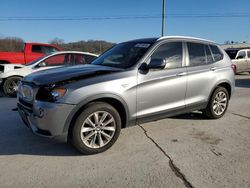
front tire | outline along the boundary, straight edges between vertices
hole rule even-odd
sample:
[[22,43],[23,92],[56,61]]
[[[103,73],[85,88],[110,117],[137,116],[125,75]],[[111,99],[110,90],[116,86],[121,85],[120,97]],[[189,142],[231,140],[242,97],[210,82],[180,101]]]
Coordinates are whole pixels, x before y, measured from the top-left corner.
[[10,97],[16,97],[17,88],[18,86],[18,82],[23,78],[19,77],[9,77],[11,78],[7,78],[3,84],[3,88],[4,94]]
[[120,133],[121,127],[121,119],[119,114],[116,109],[112,106],[106,103],[100,102],[96,102],[94,103],[90,103],[77,118],[75,123],[72,128],[71,142],[81,153],[89,155],[90,154],[94,154],[98,153],[103,152],[109,148],[114,144],[118,137]]
[[207,117],[211,119],[217,119],[223,116],[225,113],[227,109],[229,101],[229,95],[227,90],[223,87],[217,87],[213,93],[208,104],[206,108],[203,112],[203,114]]

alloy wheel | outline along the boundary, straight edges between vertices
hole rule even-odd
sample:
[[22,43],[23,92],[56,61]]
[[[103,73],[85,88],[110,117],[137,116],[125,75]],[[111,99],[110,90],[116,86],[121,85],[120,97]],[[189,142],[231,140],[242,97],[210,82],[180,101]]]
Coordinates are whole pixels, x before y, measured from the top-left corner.
[[82,141],[87,147],[92,148],[99,148],[103,147],[109,143],[113,137],[115,133],[116,129],[116,123],[114,118],[109,112],[105,111],[96,111],[88,116],[84,121],[81,127],[81,139]]

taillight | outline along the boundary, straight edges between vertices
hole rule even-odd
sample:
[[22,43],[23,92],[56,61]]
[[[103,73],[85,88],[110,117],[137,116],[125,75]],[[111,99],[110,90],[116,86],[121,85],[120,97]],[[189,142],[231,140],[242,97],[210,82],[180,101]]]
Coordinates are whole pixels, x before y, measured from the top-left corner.
[[236,65],[235,64],[231,64],[231,68],[233,69],[234,73],[235,75],[236,73]]

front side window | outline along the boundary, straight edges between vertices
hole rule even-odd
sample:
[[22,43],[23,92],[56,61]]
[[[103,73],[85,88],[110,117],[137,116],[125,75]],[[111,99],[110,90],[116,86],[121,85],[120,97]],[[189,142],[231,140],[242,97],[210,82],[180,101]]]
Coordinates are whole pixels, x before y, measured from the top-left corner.
[[182,42],[169,42],[162,45],[152,54],[151,59],[160,59],[165,60],[166,64],[165,69],[169,69],[178,68],[182,67]]
[[204,44],[194,43],[189,43],[191,42],[187,43],[188,50],[189,54],[189,66],[196,66],[203,65],[207,64],[207,61],[205,51],[205,46]]
[[127,42],[118,44],[100,56],[95,60],[90,64],[108,66],[119,68],[127,68],[131,67],[137,63],[148,50],[151,46],[154,43],[146,42],[139,42],[134,41],[130,42]]
[[237,56],[238,59],[238,57],[245,58],[246,56],[246,52],[244,51],[240,51]]
[[79,54],[75,54],[75,64],[77,65],[86,64],[90,64],[96,57],[91,55]]

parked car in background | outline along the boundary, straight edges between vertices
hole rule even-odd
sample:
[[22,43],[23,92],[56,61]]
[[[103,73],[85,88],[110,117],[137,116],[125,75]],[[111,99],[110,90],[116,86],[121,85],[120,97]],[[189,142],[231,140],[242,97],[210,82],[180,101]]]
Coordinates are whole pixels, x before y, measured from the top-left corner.
[[18,88],[18,111],[24,122],[36,134],[47,137],[68,140],[81,152],[85,154],[93,154],[105,151],[113,145],[118,137],[121,129],[132,125],[198,110],[202,111],[208,118],[216,119],[222,117],[226,112],[230,98],[234,90],[235,83],[231,60],[222,48],[211,41],[187,37],[163,37],[159,38],[139,39],[118,44],[101,55],[89,65],[53,69],[30,74],[21,81]]
[[22,51],[18,52],[0,52],[0,64],[27,64],[33,61],[46,54],[48,54],[63,50],[59,47],[54,45],[49,44],[35,43],[25,43]]
[[250,49],[243,49],[238,51],[236,56],[234,60],[231,61],[235,64],[236,68],[236,73],[247,72],[249,72],[250,75]]
[[32,62],[26,65],[10,64],[6,64],[0,65],[0,80],[1,88],[4,92],[7,95],[12,97],[16,96],[17,84],[23,77],[31,73],[39,71],[57,67],[62,66],[68,66],[77,65],[88,64],[92,62],[97,56],[97,55],[90,53],[86,52],[68,51],[62,51],[60,52],[56,52],[52,54],[43,56],[35,61]]

